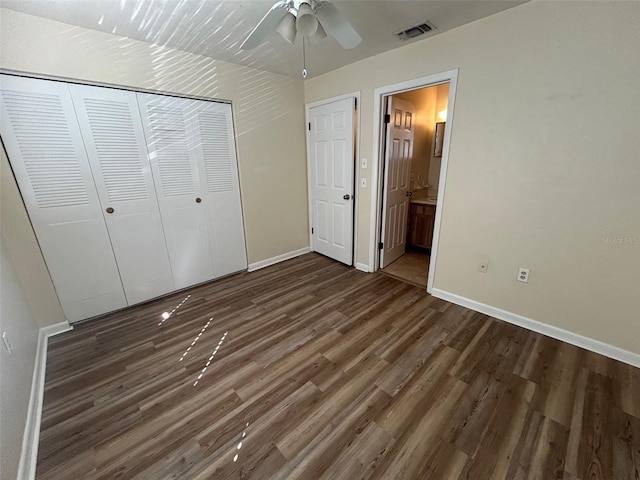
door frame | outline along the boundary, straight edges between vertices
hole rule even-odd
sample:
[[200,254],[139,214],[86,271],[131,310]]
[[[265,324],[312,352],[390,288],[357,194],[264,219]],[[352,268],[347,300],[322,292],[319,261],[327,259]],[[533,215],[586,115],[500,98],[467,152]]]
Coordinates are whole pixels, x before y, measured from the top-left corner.
[[307,190],[308,212],[308,230],[310,251],[315,251],[313,243],[312,224],[312,200],[311,196],[312,190],[310,171],[311,171],[310,132],[308,127],[310,120],[310,110],[316,107],[351,98],[355,99],[354,143],[355,149],[353,161],[354,177],[353,191],[355,196],[353,208],[353,245],[352,243],[353,256],[352,265],[361,270],[368,271],[367,266],[357,264],[355,248],[357,244],[358,229],[356,227],[358,224],[358,215],[360,194],[358,187],[360,183],[360,168],[356,168],[360,154],[360,91],[349,93],[305,104],[305,128],[307,167]]
[[457,88],[458,69],[439,73],[377,88],[374,91],[373,136],[371,184],[371,199],[369,243],[369,270],[375,273],[379,268],[379,249],[381,220],[383,196],[383,174],[382,176],[384,157],[384,122],[383,117],[385,97],[399,93],[449,83],[449,91],[445,134],[444,138],[439,181],[434,232],[429,265],[427,288],[428,293],[432,292],[437,255],[448,162],[452,122],[455,103],[455,96]]

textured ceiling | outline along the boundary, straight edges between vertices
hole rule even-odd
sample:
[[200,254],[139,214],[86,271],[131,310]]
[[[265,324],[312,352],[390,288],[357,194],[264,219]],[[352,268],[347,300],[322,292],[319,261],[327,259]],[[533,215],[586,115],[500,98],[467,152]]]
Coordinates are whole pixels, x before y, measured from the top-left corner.
[[[113,34],[299,78],[302,67],[302,46],[299,38],[294,45],[287,44],[277,33],[272,32],[259,47],[249,51],[240,50],[240,44],[275,2],[259,0],[239,1],[185,0],[0,0],[2,7],[86,28]],[[307,67],[312,77],[371,56],[417,41],[426,41],[432,36],[523,3],[524,1],[449,0],[445,1],[379,1],[358,0],[333,2],[359,33],[363,40],[355,49],[343,50],[333,38],[328,37],[318,44],[307,47]],[[393,33],[426,21],[431,22],[437,29],[416,39],[405,41],[398,40]]]

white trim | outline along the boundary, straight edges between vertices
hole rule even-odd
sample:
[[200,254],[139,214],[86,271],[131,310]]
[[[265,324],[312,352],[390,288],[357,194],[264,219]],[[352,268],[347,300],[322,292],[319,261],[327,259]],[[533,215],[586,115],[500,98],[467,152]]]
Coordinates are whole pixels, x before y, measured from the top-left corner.
[[17,480],[31,480],[35,479],[37,457],[43,401],[48,338],[74,329],[66,321],[51,326],[40,328],[39,333],[31,389],[25,426],[18,472]]
[[262,260],[248,265],[248,271],[251,272],[273,265],[296,257],[310,252],[311,251],[309,247],[305,247],[300,249],[289,252],[268,259]]
[[379,259],[377,246],[380,240],[380,221],[382,177],[379,173],[381,171],[380,164],[385,159],[381,156],[382,126],[382,104],[385,96],[392,94],[446,83],[450,83],[445,134],[442,154],[434,234],[432,245],[427,289],[429,293],[433,288],[433,281],[439,236],[448,160],[451,129],[457,84],[458,69],[443,72],[374,89],[373,137],[371,186],[371,193],[369,263],[371,271],[376,271],[379,266]]
[[312,203],[311,195],[310,158],[309,131],[308,126],[310,119],[310,109],[345,99],[355,98],[355,103],[356,119],[354,127],[355,131],[354,184],[353,196],[355,197],[354,206],[353,229],[353,243],[352,247],[353,251],[352,265],[355,265],[357,253],[356,249],[358,233],[358,216],[360,193],[359,189],[360,181],[360,135],[361,113],[361,92],[357,91],[305,104],[305,123],[307,170],[308,204],[308,227],[310,251],[314,251],[312,228]]
[[433,296],[471,309],[498,319],[559,340],[628,364],[640,368],[640,354],[633,352],[557,327],[485,304],[451,293],[438,289],[433,289],[432,294]]
[[41,328],[40,332],[44,334],[47,338],[52,337],[65,332],[73,330],[73,326],[64,321],[60,323]]
[[369,265],[363,263],[357,262],[355,264],[355,268],[358,270],[368,273],[370,272]]

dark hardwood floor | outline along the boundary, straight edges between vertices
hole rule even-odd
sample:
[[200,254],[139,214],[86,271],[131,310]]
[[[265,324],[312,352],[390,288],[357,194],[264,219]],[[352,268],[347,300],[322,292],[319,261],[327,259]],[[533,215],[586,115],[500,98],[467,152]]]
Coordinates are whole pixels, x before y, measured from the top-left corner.
[[262,270],[237,275],[81,325],[50,340],[37,474],[38,479],[337,479],[596,479],[639,480],[640,476],[640,370],[426,295],[423,290],[380,274],[364,274],[313,253]]

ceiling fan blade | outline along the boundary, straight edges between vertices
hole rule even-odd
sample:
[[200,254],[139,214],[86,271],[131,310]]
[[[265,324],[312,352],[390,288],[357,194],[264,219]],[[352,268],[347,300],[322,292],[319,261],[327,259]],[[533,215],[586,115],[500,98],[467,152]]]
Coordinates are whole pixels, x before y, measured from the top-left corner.
[[254,48],[260,44],[267,34],[274,30],[283,17],[288,13],[287,0],[280,0],[271,7],[271,8],[249,35],[242,44],[240,48],[244,50],[248,50]]
[[316,8],[316,16],[327,33],[334,37],[343,48],[348,49],[356,47],[362,40],[360,36],[353,27],[332,3],[327,2],[323,2]]

